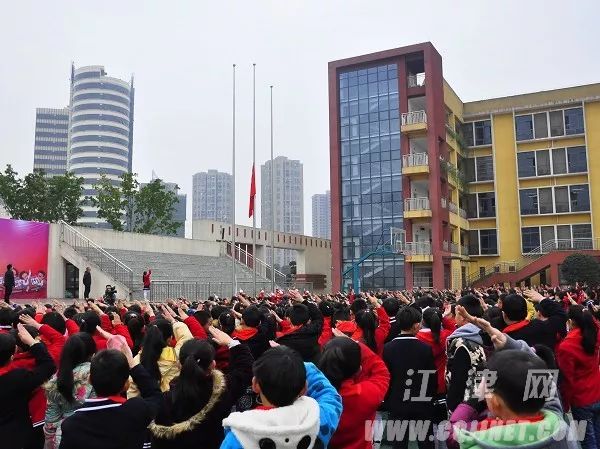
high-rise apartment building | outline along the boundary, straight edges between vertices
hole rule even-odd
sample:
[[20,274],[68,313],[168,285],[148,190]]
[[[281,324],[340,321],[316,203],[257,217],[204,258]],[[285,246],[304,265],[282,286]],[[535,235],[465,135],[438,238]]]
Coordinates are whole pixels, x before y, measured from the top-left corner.
[[[133,121],[134,111],[134,93],[133,78],[129,83],[114,77],[109,77],[103,66],[89,66],[77,68],[73,66],[71,78],[70,108],[70,130],[68,156],[68,170],[84,178],[84,195],[92,197],[96,193],[94,187],[104,174],[113,184],[119,184],[121,175],[132,170]],[[86,204],[80,223],[90,226],[108,226],[105,222],[97,217],[97,209]]]
[[330,192],[329,190],[324,194],[316,194],[312,196],[312,233],[313,237],[329,239],[331,238],[331,201]]
[[600,145],[600,84],[573,87],[463,103],[442,76],[442,57],[429,42],[333,62],[329,64],[333,287],[351,286],[351,276],[341,276],[363,256],[390,243],[390,228],[403,229],[404,241],[396,245],[398,256],[376,254],[361,265],[361,288],[457,288],[465,284],[516,283],[559,283],[559,264],[569,252],[599,249],[596,240],[600,235],[600,218],[593,215],[600,207]]
[[34,170],[43,170],[47,177],[66,174],[67,164],[68,136],[69,120],[69,112],[68,108],[57,109],[51,108],[36,108],[36,115],[35,136],[34,151]]
[[[267,230],[273,229],[277,231],[292,233],[303,234],[304,230],[303,169],[302,163],[297,160],[291,160],[283,156],[274,157],[273,183],[274,189],[274,205],[272,205],[271,198],[272,187],[271,178],[271,160],[261,166],[261,228]],[[296,257],[292,250],[282,250],[276,252],[275,263],[281,266],[286,265]],[[273,226],[273,210],[273,206],[275,222]]]
[[226,223],[230,223],[233,204],[232,177],[229,173],[220,172],[216,170],[209,170],[206,172],[200,172],[193,175],[192,212],[193,220],[213,220]]

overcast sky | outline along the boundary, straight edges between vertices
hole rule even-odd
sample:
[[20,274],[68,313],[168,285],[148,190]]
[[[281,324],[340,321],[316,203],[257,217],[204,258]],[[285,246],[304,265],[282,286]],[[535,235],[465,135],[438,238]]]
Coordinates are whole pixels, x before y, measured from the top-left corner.
[[231,171],[231,66],[238,64],[238,115],[236,186],[238,223],[251,223],[247,217],[252,143],[252,118],[251,63],[257,62],[257,166],[269,157],[269,84],[275,84],[275,154],[301,160],[304,165],[305,233],[311,234],[311,196],[329,189],[327,61],[431,40],[442,56],[444,76],[463,100],[472,100],[589,83],[600,82],[600,2],[592,0],[428,1],[388,0],[172,1],[71,1],[3,0],[0,28],[0,168],[10,162],[21,174],[32,170],[36,107],[64,107],[68,102],[70,65],[104,65],[109,75],[126,79],[135,74],[134,170],[142,181],[149,180],[153,168],[162,179],[177,182],[188,196],[188,218],[190,214],[192,174],[209,169]]

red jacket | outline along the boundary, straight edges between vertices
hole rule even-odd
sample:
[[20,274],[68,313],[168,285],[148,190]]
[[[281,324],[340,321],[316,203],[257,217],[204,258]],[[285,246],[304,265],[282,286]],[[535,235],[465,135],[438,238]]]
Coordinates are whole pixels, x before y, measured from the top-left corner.
[[557,361],[562,375],[562,381],[560,387],[565,411],[569,410],[569,406],[580,407],[587,406],[600,401],[600,370],[599,365],[600,331],[598,334],[598,341],[593,356],[585,353],[581,345],[582,336],[580,330],[576,328],[568,333],[564,340],[560,343],[556,352]]
[[[379,320],[379,324],[375,331],[374,337],[377,349],[377,354],[381,357],[383,354],[383,352],[385,341],[389,333],[391,326],[389,318],[383,307],[378,307],[376,311]],[[356,341],[360,342],[364,341],[362,340],[363,332],[358,326],[356,330],[352,335],[351,338]]]
[[150,270],[145,274],[147,275],[143,275],[143,287],[146,288],[150,288],[151,284],[151,277],[152,271]]
[[321,347],[325,345],[329,340],[333,338],[333,336],[331,324],[331,317],[324,317],[323,322],[323,326],[321,334],[319,338],[318,342]]
[[419,340],[429,345],[432,349],[437,377],[437,394],[444,394],[446,390],[445,373],[447,360],[446,351],[446,339],[453,333],[446,329],[441,329],[439,343],[435,343],[433,335],[429,329],[423,329],[415,335]]
[[375,419],[375,414],[382,402],[389,386],[390,374],[383,360],[363,344],[359,343],[361,347],[361,370],[357,377],[344,381],[339,389],[339,393],[342,397],[343,411],[337,428],[330,442],[328,447],[332,449],[372,449],[372,441],[365,438],[365,421]]
[[[129,347],[133,349],[133,343],[127,326],[123,324],[118,324],[113,326],[107,314],[100,315],[100,320],[102,329],[113,334],[120,335],[124,337]],[[107,348],[107,341],[97,330],[92,336],[95,342],[97,352]],[[69,335],[79,332],[79,328],[73,320],[67,320],[66,324]]]

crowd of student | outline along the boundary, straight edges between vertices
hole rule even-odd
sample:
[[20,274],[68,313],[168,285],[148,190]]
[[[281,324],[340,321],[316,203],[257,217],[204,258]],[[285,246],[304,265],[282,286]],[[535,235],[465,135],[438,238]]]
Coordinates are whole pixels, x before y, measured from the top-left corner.
[[[394,447],[405,448],[414,439],[422,449],[441,444],[456,448],[549,447],[600,447],[600,337],[596,317],[600,311],[598,292],[580,287],[557,289],[541,288],[534,290],[491,288],[487,290],[388,292],[318,296],[294,291],[250,298],[242,294],[232,298],[192,302],[180,298],[163,304],[118,301],[114,306],[95,301],[28,306],[0,304],[0,447],[7,449],[216,448],[329,448],[370,449],[379,436],[368,428],[383,411],[390,422],[423,423],[424,434],[386,434]],[[570,411],[574,420],[587,424],[580,443],[568,428],[566,412]],[[532,380],[532,373],[543,377]]]

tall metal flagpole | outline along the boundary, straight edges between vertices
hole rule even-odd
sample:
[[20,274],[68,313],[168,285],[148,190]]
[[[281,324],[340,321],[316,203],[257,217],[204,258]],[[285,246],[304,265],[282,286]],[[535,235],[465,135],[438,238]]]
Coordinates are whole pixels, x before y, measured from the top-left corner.
[[235,209],[235,166],[236,137],[235,133],[236,127],[236,111],[235,107],[236,87],[235,79],[236,71],[236,64],[233,64],[233,104],[232,123],[233,121],[232,130],[232,219],[231,224],[232,240],[232,296],[235,296],[237,292],[236,277],[236,232]]
[[[253,239],[253,250],[252,254],[253,268],[253,294],[255,298],[257,294],[257,290],[256,283],[257,281],[256,264],[256,214],[255,207],[256,195],[252,198],[253,204],[253,233],[252,231]],[[255,84],[256,79],[255,75],[256,71],[256,65],[254,62],[253,67],[253,163],[252,168],[253,172],[252,174],[254,180],[255,172],[256,141],[256,82]]]
[[271,291],[275,292],[275,267],[274,269],[275,261],[274,253],[275,229],[275,210],[274,173],[275,169],[274,164],[273,141],[273,87],[271,84],[270,89],[270,154],[271,168],[270,172],[271,180],[271,203],[272,221],[271,244]]

